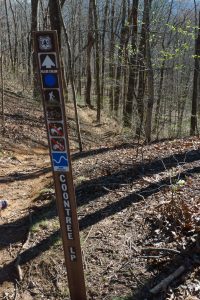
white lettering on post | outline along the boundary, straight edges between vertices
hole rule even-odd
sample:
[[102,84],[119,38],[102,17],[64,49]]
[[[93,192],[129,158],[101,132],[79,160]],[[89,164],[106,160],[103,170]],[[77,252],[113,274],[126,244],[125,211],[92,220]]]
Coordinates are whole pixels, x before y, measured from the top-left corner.
[[74,260],[75,262],[77,258],[76,255],[76,251],[74,247],[69,247],[70,260],[73,262]]
[[69,200],[68,189],[66,181],[65,175],[61,174],[59,178],[60,179],[62,195],[63,202],[64,206],[65,216],[65,221],[66,225],[67,235],[68,240],[73,240],[74,238],[72,223],[72,214],[70,202]]

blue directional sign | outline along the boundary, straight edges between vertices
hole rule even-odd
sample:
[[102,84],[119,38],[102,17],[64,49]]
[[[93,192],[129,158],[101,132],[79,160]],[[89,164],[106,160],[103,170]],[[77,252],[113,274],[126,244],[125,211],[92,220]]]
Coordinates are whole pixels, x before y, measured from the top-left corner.
[[58,85],[58,75],[55,73],[43,73],[42,75],[43,87],[46,88],[56,88],[60,87]]
[[67,153],[63,152],[61,153],[52,153],[52,158],[54,171],[68,171],[69,169],[69,164],[68,160]]

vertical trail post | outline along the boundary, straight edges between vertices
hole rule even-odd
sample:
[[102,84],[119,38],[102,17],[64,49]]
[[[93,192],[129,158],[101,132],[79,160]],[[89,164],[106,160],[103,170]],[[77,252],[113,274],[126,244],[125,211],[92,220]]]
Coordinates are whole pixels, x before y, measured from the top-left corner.
[[36,57],[43,101],[45,119],[48,137],[49,149],[55,186],[56,201],[60,224],[64,251],[64,255],[67,269],[68,284],[71,298],[73,300],[86,300],[86,293],[80,242],[76,203],[71,164],[68,135],[67,129],[63,91],[62,80],[62,74],[60,64],[58,40],[56,31],[39,31],[34,33],[34,49]]

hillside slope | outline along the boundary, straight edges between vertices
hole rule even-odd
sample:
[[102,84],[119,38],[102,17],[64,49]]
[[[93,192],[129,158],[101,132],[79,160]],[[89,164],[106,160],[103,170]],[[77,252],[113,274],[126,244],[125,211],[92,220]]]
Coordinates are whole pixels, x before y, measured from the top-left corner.
[[[76,190],[82,249],[88,296],[88,299],[108,300],[125,299],[200,299],[200,281],[198,232],[200,227],[199,208],[199,193],[200,187],[199,178],[200,142],[197,137],[171,141],[166,141],[149,145],[143,145],[122,135],[116,121],[104,117],[100,126],[95,123],[95,111],[85,108],[79,108],[84,151],[79,153],[72,107],[69,103],[67,110],[74,179]],[[9,207],[1,213],[0,222],[0,299],[69,299],[63,254],[55,203],[55,198],[43,116],[41,105],[29,99],[19,97],[15,94],[6,94],[6,134],[0,137],[0,199],[8,199]],[[181,266],[184,272],[156,294],[150,293],[150,289],[179,268]]]

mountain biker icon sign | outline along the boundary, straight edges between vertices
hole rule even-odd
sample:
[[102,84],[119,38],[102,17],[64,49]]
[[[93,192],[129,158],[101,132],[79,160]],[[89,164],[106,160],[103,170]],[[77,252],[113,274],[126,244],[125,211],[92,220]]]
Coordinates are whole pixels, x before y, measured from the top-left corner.
[[61,152],[65,151],[65,139],[63,138],[51,138],[51,147],[52,151],[56,151]]
[[63,125],[60,121],[59,123],[50,123],[48,124],[49,128],[50,135],[52,136],[59,137],[64,136]]

